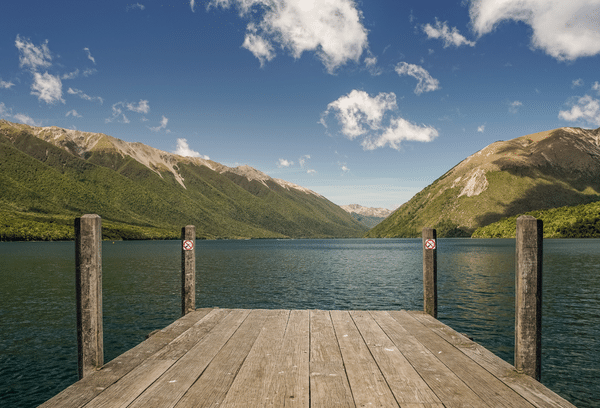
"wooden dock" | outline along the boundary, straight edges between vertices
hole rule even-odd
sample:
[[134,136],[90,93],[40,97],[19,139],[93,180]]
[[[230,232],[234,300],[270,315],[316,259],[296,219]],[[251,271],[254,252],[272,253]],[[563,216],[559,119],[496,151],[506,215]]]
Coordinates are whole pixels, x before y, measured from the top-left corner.
[[388,311],[255,310],[235,309],[200,309],[187,314],[164,329],[156,332],[145,341],[80,380],[41,406],[46,407],[127,407],[158,408],[177,407],[411,407],[574,407],[528,375],[517,373],[514,367],[424,312]]

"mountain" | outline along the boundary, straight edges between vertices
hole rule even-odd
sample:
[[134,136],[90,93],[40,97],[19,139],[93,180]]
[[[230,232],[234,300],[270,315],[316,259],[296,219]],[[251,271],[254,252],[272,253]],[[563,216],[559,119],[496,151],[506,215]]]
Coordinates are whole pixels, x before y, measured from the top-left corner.
[[350,213],[352,217],[368,228],[373,228],[387,217],[392,211],[384,208],[380,208],[364,207],[357,204],[342,205],[341,208]]
[[451,169],[400,207],[385,220],[367,233],[367,237],[419,237],[424,226],[436,228],[439,236],[470,236],[478,228],[495,222],[503,218],[525,213],[531,211],[584,204],[600,200],[600,128],[595,130],[565,127],[524,136],[506,141],[498,141],[470,156]]
[[313,191],[283,180],[273,178],[248,166],[231,168],[210,160],[180,156],[137,143],[131,143],[100,133],[91,133],[52,127],[36,127],[0,120],[0,239],[72,239],[73,218],[85,213],[96,213],[102,216],[105,238],[178,238],[181,226],[195,224],[198,238],[247,238],[354,237],[363,235],[366,229],[341,208]]

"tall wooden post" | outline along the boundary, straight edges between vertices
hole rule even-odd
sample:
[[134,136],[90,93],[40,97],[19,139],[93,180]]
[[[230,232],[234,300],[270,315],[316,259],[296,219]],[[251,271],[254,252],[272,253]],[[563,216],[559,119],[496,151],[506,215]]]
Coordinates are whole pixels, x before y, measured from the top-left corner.
[[182,277],[181,281],[182,309],[182,316],[195,310],[195,237],[195,226],[189,225],[182,228],[182,254],[181,261]]
[[542,309],[542,269],[543,247],[543,222],[531,216],[519,216],[516,222],[516,273],[515,306],[515,368],[539,381],[541,377],[541,331]]
[[424,305],[424,311],[437,319],[437,237],[436,230],[431,228],[424,228],[422,232],[423,256],[423,283]]
[[78,373],[80,379],[93,372],[104,364],[103,353],[102,291],[102,275],[101,216],[94,214],[87,214],[75,220],[76,250],[76,297],[77,319],[78,359]]

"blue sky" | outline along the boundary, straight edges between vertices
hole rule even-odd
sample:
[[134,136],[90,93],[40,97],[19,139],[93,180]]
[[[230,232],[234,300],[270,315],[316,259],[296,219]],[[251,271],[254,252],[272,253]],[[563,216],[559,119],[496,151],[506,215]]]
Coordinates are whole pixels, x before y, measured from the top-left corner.
[[0,118],[40,126],[55,126],[107,134],[131,142],[140,142],[169,152],[206,157],[229,166],[247,164],[275,177],[308,187],[340,205],[356,203],[366,206],[396,208],[466,157],[493,142],[565,126],[600,127],[600,0],[379,0],[313,0],[111,1],[93,2],[77,0],[55,2],[23,0],[3,3],[0,33]]

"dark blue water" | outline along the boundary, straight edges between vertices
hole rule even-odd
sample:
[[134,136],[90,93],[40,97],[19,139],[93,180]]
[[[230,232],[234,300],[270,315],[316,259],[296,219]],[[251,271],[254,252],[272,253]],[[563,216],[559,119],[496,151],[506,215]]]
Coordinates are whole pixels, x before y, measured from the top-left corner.
[[[217,306],[227,308],[422,309],[422,252],[420,239],[357,240],[293,240],[197,241],[197,307]],[[77,351],[75,319],[74,243],[0,243],[0,407],[34,407],[50,398],[77,380]],[[600,240],[545,240],[544,245],[543,351],[542,382],[579,407],[597,407],[600,393],[600,354],[597,350],[600,336]],[[459,331],[467,334],[508,362],[513,363],[514,331],[514,240],[440,239],[438,243],[438,269],[439,319]],[[165,327],[180,316],[180,241],[140,241],[130,242],[103,242],[104,337],[106,362],[141,342],[149,332]]]

